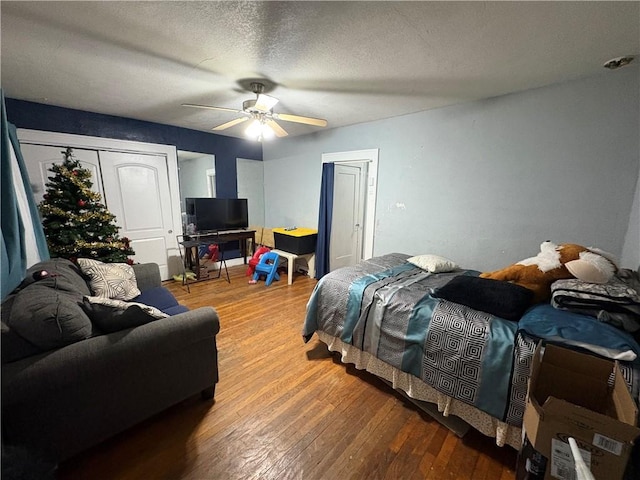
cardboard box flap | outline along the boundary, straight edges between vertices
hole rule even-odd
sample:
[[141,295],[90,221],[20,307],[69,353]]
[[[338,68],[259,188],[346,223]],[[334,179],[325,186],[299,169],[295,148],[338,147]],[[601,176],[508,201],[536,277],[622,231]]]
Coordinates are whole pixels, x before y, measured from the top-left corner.
[[613,369],[612,361],[602,358],[574,351],[567,348],[551,344],[546,344],[544,351],[544,365],[553,365],[575,373],[585,375],[590,377],[607,381]]
[[633,426],[637,426],[638,409],[636,404],[632,397],[628,393],[628,387],[620,369],[618,362],[616,362],[614,380],[614,386],[611,397],[613,405],[612,406],[613,412],[610,413],[615,416],[625,423]]

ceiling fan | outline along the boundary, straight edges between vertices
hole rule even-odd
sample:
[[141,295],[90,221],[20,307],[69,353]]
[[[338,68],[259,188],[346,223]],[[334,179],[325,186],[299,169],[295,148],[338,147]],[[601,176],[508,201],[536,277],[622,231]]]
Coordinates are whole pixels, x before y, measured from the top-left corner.
[[327,121],[322,119],[283,113],[276,113],[271,110],[280,101],[276,98],[265,94],[265,83],[261,81],[251,81],[248,86],[252,92],[256,95],[255,99],[247,100],[243,102],[242,110],[207,105],[184,103],[183,106],[233,112],[243,116],[217,126],[211,130],[216,131],[224,130],[249,120],[254,119],[245,132],[248,136],[256,138],[260,141],[274,134],[280,138],[289,135],[275,120],[279,120],[322,127],[327,126]]

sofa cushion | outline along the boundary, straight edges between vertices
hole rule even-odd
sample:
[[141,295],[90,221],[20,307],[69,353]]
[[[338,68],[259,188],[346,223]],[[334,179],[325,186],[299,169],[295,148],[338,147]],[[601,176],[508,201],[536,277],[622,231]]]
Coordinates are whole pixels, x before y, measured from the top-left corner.
[[145,304],[146,305],[152,306],[162,311],[166,311],[166,310],[179,305],[179,303],[170,291],[164,287],[160,286],[151,288],[143,292],[139,295],[131,300],[131,301]]
[[[18,288],[20,290],[25,288],[37,281],[38,285],[43,285],[60,290],[79,293],[81,295],[90,295],[90,290],[85,278],[77,265],[67,259],[57,258],[52,259],[40,262],[30,267],[27,271],[24,279]],[[39,280],[34,279],[34,275],[45,270],[48,275],[44,276],[38,276]]]
[[82,294],[58,290],[36,283],[18,292],[14,300],[8,323],[9,327],[29,342],[43,350],[48,350],[61,347],[91,337],[93,331],[91,322],[82,307]]
[[86,296],[83,303],[83,307],[92,322],[102,331],[106,333],[110,333],[143,325],[157,319],[167,317],[168,315],[153,307],[139,303],[109,299],[104,297]]
[[84,258],[78,258],[77,261],[82,272],[90,278],[90,286],[94,296],[98,296],[127,301],[139,295],[140,291],[137,286],[135,273],[132,267],[125,263],[104,263],[96,260]]

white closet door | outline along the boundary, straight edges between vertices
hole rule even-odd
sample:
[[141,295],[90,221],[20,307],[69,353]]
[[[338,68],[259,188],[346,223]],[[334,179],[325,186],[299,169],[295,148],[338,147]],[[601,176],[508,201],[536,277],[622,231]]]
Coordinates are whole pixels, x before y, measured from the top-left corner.
[[163,280],[170,277],[168,262],[169,252],[175,243],[175,233],[172,229],[172,215],[168,174],[167,157],[160,155],[100,151],[99,155],[106,201],[110,211],[116,216],[121,236],[128,237],[135,252],[135,261],[142,263],[153,262],[159,264]]
[[[27,169],[35,200],[38,204],[42,201],[43,196],[46,192],[46,184],[49,177],[54,175],[49,170],[53,164],[62,164],[64,159],[62,152],[67,149],[60,146],[41,145],[26,143],[21,143],[21,150]],[[101,183],[98,152],[94,150],[80,149],[74,147],[73,152],[74,157],[79,160],[82,167],[91,171],[92,190],[98,192],[104,198]]]

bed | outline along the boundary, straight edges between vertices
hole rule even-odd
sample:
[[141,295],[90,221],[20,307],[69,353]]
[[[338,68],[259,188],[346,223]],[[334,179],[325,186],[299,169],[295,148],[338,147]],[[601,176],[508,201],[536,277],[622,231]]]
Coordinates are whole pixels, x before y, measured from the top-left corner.
[[[512,285],[478,277],[479,272],[453,267],[434,273],[408,262],[409,254],[392,253],[364,261],[355,266],[338,269],[320,279],[309,300],[302,334],[306,342],[315,334],[331,351],[340,353],[342,363],[350,363],[379,377],[417,402],[434,406],[444,418],[455,416],[486,435],[495,438],[498,445],[509,445],[518,449],[521,443],[521,425],[526,399],[528,375],[534,350],[539,340],[561,344],[619,360],[634,398],[638,399],[640,347],[631,334],[613,325],[583,314],[560,309],[550,304],[525,305],[521,311],[514,310],[517,299],[504,311],[504,301],[511,293],[499,292],[501,298],[477,309],[478,304],[443,294],[456,278],[468,284],[482,280]],[[501,316],[489,313],[496,305]],[[462,287],[465,291],[478,299],[468,287]]]

